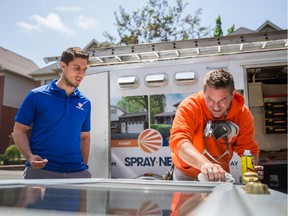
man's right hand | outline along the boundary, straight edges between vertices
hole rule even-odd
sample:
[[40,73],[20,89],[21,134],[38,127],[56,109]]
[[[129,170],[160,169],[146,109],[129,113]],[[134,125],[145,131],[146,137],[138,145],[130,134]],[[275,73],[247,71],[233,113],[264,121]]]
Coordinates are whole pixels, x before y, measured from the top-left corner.
[[226,180],[225,172],[223,168],[220,165],[212,163],[206,163],[202,165],[200,169],[201,172],[204,176],[206,180],[211,181],[220,181],[218,180],[225,182]]
[[41,169],[46,165],[48,161],[47,159],[43,159],[37,155],[33,155],[29,158],[29,162],[32,168],[35,169]]

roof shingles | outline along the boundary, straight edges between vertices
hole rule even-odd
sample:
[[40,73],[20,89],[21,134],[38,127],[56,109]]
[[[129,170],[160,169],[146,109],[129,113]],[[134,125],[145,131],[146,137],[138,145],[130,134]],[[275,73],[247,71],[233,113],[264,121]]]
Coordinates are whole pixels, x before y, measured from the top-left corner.
[[39,67],[32,61],[31,60],[17,54],[13,52],[2,47],[0,47],[0,70],[11,71],[9,72],[15,73],[19,75],[27,77],[32,78],[30,74],[31,72],[39,69]]

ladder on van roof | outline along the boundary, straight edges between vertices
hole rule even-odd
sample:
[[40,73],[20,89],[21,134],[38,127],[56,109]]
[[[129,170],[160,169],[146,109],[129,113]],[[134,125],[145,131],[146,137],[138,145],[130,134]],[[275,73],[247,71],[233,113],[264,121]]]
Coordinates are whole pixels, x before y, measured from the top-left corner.
[[[159,61],[172,60],[210,56],[228,55],[235,54],[244,53],[261,52],[275,50],[284,50],[288,48],[287,30],[277,30],[279,31],[263,32],[235,35],[231,35],[220,37],[206,38],[164,42],[154,43],[136,44],[132,45],[109,47],[91,48],[86,51],[90,54],[89,62],[90,66],[99,66],[121,64],[137,63],[144,62]],[[46,63],[55,61],[59,61],[60,57],[56,56],[57,57],[45,57],[44,60]]]

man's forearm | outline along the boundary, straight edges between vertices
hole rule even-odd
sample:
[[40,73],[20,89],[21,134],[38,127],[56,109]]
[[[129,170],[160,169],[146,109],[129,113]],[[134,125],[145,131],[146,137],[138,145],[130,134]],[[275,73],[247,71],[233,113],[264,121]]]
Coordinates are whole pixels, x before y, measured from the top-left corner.
[[211,163],[207,158],[200,153],[198,151],[192,144],[188,142],[184,142],[184,143],[180,145],[178,152],[181,159],[186,163],[200,170],[201,166],[206,163]]
[[32,154],[29,143],[29,140],[27,134],[28,128],[27,131],[26,131],[22,129],[18,127],[20,126],[15,126],[14,128],[13,135],[13,139],[21,154],[23,155],[25,159],[29,160],[29,159]]
[[84,133],[82,133],[81,138],[81,151],[83,163],[87,164],[88,163],[90,148],[90,133],[88,132]]
[[84,164],[88,164],[89,153],[90,149],[90,144],[84,143],[81,144],[82,148],[81,149],[83,162]]

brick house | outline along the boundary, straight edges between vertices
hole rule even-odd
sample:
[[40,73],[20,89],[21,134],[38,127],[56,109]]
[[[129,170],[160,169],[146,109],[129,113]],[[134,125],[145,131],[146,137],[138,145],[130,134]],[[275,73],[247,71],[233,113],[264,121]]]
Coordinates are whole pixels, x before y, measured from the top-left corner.
[[13,143],[13,140],[11,134],[13,130],[14,122],[14,118],[17,111],[22,101],[30,89],[34,88],[34,87],[39,85],[39,83],[34,81],[34,80],[30,74],[32,72],[39,69],[39,68],[35,63],[28,59],[4,48],[0,46],[0,154],[4,153],[7,146]]

